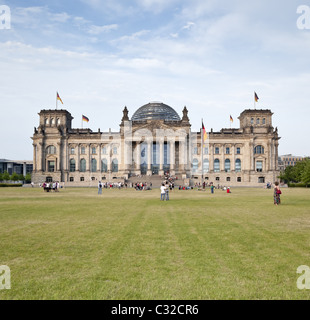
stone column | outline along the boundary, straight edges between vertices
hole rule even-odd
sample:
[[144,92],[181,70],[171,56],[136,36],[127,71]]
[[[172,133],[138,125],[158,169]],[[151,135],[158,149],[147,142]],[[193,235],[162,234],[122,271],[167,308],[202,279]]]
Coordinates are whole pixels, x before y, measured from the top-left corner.
[[136,142],[136,149],[135,147],[136,155],[136,165],[135,169],[137,172],[137,174],[141,174],[141,146],[140,142]]
[[41,171],[45,171],[45,159],[44,144],[41,142],[39,142],[39,146],[37,151],[38,159],[38,163],[39,167],[38,170]]
[[163,169],[164,159],[164,142],[161,138],[161,140],[159,140],[159,154],[160,152],[159,159],[159,175],[163,175],[164,173]]
[[213,143],[211,144],[212,143],[209,144],[210,150],[209,165],[209,172],[212,173],[214,172],[214,145]]
[[86,154],[87,152],[88,160],[86,164],[86,171],[90,172],[91,168],[91,153],[90,148],[91,148],[90,144],[88,144]]
[[147,143],[147,154],[148,152],[147,161],[148,161],[147,166],[147,173],[148,175],[152,175],[151,165],[152,163],[152,152],[153,140],[148,140]]
[[179,170],[181,174],[184,174],[185,172],[185,143],[184,138],[180,138],[179,141]]
[[169,145],[170,143],[170,171],[171,175],[175,175],[175,142],[174,140],[170,140]]
[[80,171],[80,144],[77,144],[77,166],[76,167],[77,171]]
[[111,171],[111,163],[112,159],[111,154],[112,150],[111,147],[111,143],[109,143],[106,145],[107,151],[107,173],[109,173],[110,175]]
[[232,155],[231,171],[235,171],[235,165],[236,155],[236,151],[235,144],[233,144],[231,149]]
[[274,169],[277,170],[278,170],[278,146],[279,144],[277,140],[275,143],[275,153],[274,160],[275,164]]
[[61,171],[63,164],[62,165],[61,152],[61,142],[57,142],[57,150],[56,154],[57,154],[56,162],[56,166],[55,171]]
[[220,149],[222,153],[222,160],[220,160],[220,171],[224,171],[225,169],[225,144],[223,144]]
[[36,172],[37,170],[37,145],[35,144],[33,144],[33,171]]

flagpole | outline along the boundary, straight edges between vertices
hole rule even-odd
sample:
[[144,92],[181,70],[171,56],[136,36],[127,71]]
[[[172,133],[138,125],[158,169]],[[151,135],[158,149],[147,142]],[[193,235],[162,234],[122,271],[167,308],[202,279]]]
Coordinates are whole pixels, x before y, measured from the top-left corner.
[[[202,178],[201,183],[201,187],[203,183],[203,127],[201,130],[201,176]],[[202,125],[203,123],[203,118],[202,120]]]
[[56,94],[56,109],[57,111],[58,104],[57,91]]
[[81,124],[82,130],[83,128],[83,114],[82,117]]

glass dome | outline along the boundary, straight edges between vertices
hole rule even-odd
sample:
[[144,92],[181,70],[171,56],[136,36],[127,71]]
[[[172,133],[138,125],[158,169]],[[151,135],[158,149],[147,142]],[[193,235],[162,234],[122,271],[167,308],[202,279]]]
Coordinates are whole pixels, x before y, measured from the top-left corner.
[[133,115],[131,119],[132,121],[151,120],[158,120],[175,121],[179,121],[181,120],[179,116],[175,110],[169,106],[164,104],[160,102],[151,102],[139,108]]

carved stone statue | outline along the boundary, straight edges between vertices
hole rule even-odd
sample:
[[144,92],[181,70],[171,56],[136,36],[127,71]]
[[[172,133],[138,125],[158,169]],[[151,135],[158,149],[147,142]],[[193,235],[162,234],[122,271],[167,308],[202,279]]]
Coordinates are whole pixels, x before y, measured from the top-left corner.
[[182,122],[183,121],[189,121],[188,115],[188,111],[185,105],[182,112],[183,112]]
[[123,110],[123,113],[122,122],[125,121],[129,121],[128,112],[128,110],[126,106],[125,107]]

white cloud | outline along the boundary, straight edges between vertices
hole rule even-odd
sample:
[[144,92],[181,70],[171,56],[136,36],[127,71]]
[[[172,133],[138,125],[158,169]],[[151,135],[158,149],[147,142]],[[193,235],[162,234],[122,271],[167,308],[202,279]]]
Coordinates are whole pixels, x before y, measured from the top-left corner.
[[107,25],[101,26],[91,25],[88,30],[88,32],[89,34],[98,35],[98,34],[110,32],[110,31],[115,30],[119,27],[118,26],[117,24],[110,24],[112,25]]

